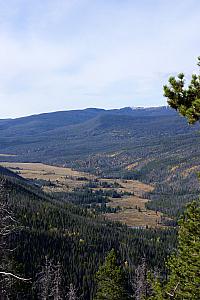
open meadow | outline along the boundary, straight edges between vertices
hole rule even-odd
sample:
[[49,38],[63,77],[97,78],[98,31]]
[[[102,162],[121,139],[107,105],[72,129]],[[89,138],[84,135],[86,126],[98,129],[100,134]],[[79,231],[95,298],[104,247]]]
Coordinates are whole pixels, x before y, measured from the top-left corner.
[[93,188],[93,190],[103,190],[110,191],[114,189],[117,193],[121,193],[123,196],[119,198],[115,198],[109,197],[110,202],[107,203],[107,206],[113,208],[118,208],[117,212],[104,214],[105,217],[111,220],[121,222],[131,227],[162,227],[161,222],[161,218],[162,214],[146,208],[145,205],[149,200],[144,198],[145,193],[152,191],[154,187],[135,180],[112,179],[98,178],[93,175],[83,172],[76,171],[69,168],[48,165],[41,163],[26,163],[2,162],[1,166],[8,168],[26,179],[35,180],[44,180],[52,183],[52,185],[42,187],[45,192],[70,192],[77,188],[82,188],[89,182],[93,180],[97,180],[100,182],[106,182],[112,185],[118,185],[113,188],[101,188],[103,187]]

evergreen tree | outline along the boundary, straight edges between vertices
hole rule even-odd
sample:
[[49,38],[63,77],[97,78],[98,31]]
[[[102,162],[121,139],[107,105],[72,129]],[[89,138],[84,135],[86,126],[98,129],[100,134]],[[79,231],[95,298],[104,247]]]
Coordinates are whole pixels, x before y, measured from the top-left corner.
[[127,294],[125,290],[125,280],[123,271],[121,267],[117,264],[117,260],[116,255],[114,250],[112,249],[107,256],[105,260],[105,262],[99,269],[96,275],[98,286],[96,295],[95,300],[124,300],[128,299]]
[[[193,74],[192,77],[191,81],[187,88],[185,88],[185,77],[183,73],[179,73],[177,77],[179,77],[176,79],[175,77],[171,76],[169,79],[169,85],[165,85],[164,88],[164,96],[168,98],[168,104],[173,108],[179,111],[179,113],[187,118],[190,124],[192,124],[200,120],[200,75]],[[200,66],[200,57],[198,57],[198,66]]]
[[180,228],[178,238],[179,243],[178,246],[178,251],[177,255],[172,256],[168,263],[171,273],[169,282],[167,286],[168,291],[174,290],[174,294],[176,295],[175,299],[187,299],[196,300],[200,299],[200,206],[194,202],[189,205],[184,215],[180,220]]
[[200,300],[200,205],[196,202],[192,202],[194,203],[189,204],[187,208],[185,213],[179,222],[180,227],[178,237],[178,246],[177,253],[171,256],[168,262],[169,274],[169,279],[167,283],[163,288],[158,279],[153,283],[154,295],[149,299],[156,300],[168,299],[187,300]]

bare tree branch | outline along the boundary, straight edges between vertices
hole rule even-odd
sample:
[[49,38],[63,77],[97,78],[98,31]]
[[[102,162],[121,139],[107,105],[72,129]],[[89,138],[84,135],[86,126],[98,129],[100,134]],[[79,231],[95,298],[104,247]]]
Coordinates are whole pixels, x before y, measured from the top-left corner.
[[174,297],[175,295],[175,293],[180,283],[181,282],[178,282],[173,291],[173,293],[166,292],[166,294],[170,296],[170,297]]
[[6,295],[9,290],[12,283],[12,282],[11,278],[25,282],[30,282],[31,279],[27,279],[17,275],[12,272],[9,267],[6,258],[8,252],[12,252],[14,250],[10,250],[8,237],[14,230],[16,226],[17,221],[16,220],[13,216],[11,210],[10,212],[8,201],[9,197],[8,192],[8,188],[5,180],[0,179],[0,265],[1,269],[0,274],[0,285],[1,283],[0,290],[0,296]]
[[0,271],[0,275],[9,276],[22,281],[29,281],[32,279],[26,279],[18,276],[12,273],[8,272]]

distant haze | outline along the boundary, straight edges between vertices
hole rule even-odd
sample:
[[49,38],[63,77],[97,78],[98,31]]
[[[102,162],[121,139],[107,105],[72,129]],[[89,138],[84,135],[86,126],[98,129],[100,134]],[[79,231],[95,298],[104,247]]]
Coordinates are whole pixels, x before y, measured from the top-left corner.
[[174,75],[178,72],[184,72],[188,76],[193,72],[197,72],[196,59],[200,54],[200,38],[199,34],[200,22],[200,1],[196,0],[143,0],[139,1],[125,0],[94,0],[28,0],[14,0],[8,1],[0,0],[0,103],[1,107],[0,118],[15,117],[51,111],[78,109],[89,107],[116,108],[128,106],[145,106],[143,107],[166,105],[166,100],[162,95],[162,87],[170,75]]

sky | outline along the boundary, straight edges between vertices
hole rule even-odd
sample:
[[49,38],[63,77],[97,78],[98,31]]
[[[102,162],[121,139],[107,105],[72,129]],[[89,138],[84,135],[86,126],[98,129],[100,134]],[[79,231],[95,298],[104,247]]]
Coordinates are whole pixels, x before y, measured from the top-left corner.
[[191,73],[198,72],[196,65],[196,59],[200,54],[200,0],[194,0],[41,0],[0,0],[0,118],[18,117],[33,114],[52,111],[75,109],[82,109],[87,107],[116,108],[129,106],[134,107],[142,106],[146,107],[166,105],[166,100],[163,96],[162,86],[167,82],[169,76],[183,71],[189,80]]

